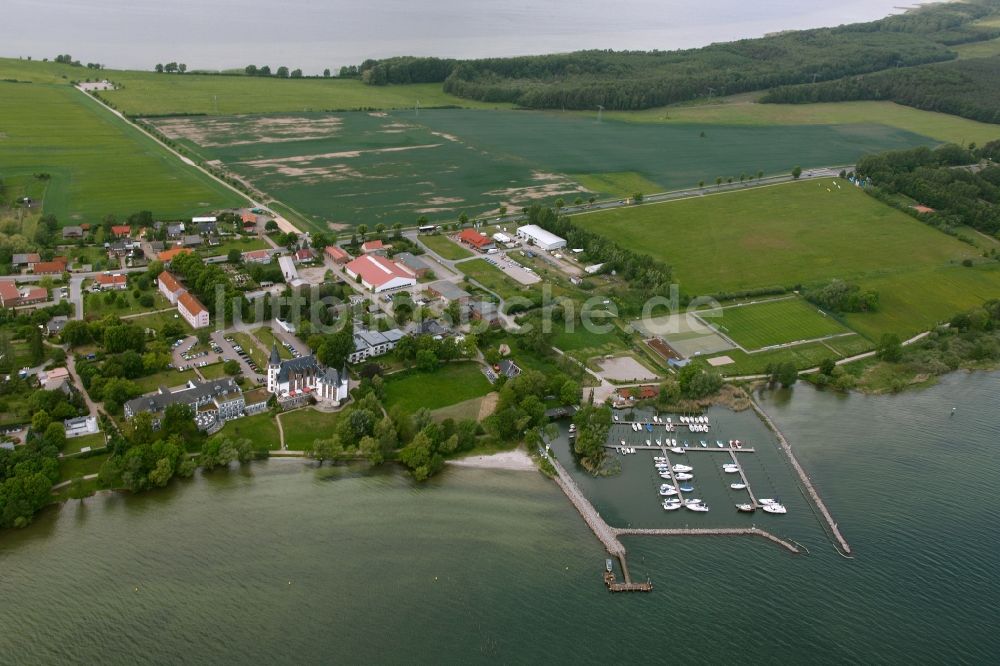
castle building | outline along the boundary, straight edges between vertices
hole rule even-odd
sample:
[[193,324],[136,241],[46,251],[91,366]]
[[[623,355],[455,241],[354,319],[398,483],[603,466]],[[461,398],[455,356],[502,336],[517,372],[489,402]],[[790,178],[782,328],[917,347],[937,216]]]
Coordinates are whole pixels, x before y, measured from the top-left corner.
[[311,397],[320,402],[326,402],[338,405],[348,398],[348,380],[346,369],[339,371],[333,368],[326,368],[312,355],[285,360],[281,359],[275,343],[272,347],[267,370],[267,390],[276,396],[280,405],[285,409],[296,407],[306,402]]

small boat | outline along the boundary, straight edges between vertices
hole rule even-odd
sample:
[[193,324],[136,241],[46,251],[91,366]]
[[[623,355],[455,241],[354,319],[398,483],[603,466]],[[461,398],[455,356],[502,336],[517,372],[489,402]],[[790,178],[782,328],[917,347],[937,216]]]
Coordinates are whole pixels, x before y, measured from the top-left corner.
[[617,422],[619,419],[618,415],[613,415],[613,420]]
[[684,454],[684,449],[679,447],[673,447],[669,450],[674,453],[677,454]]
[[677,490],[672,487],[661,488],[659,492],[660,496],[672,496],[677,494]]
[[726,473],[739,473],[740,471],[739,467],[735,465],[724,465],[722,470]]
[[646,426],[645,427],[648,432],[652,432],[653,428],[652,424],[646,424]]
[[738,440],[735,441],[735,446],[737,449],[741,449],[742,447],[742,442]]
[[679,485],[679,490],[684,493],[692,492],[694,491],[694,487],[689,484]]
[[623,439],[619,441],[621,442],[620,443],[624,448],[625,443],[626,443],[624,439]]
[[634,447],[630,447],[629,452],[630,454],[634,454],[636,453],[636,449]]
[[685,440],[683,443],[683,447],[686,448],[690,447],[689,446],[688,442]]
[[737,504],[735,505],[738,511],[743,512],[752,513],[756,511],[754,505],[747,503],[742,504]]
[[676,464],[672,466],[672,471],[677,472],[690,472],[694,469],[692,467],[681,464]]
[[707,447],[707,443],[705,441],[701,441],[700,444],[703,448],[706,447]]
[[724,444],[721,440],[717,440],[716,443],[719,448],[724,448],[725,445]]
[[691,505],[700,504],[704,502],[700,499],[694,498],[690,499],[686,499],[682,501],[687,505]]
[[679,481],[686,481],[690,480],[694,478],[693,474],[681,472],[676,474],[675,478]]
[[639,424],[633,422],[631,425],[633,431],[638,431],[640,426],[639,425]]
[[684,507],[687,509],[696,512],[709,512],[709,507],[704,504],[689,504]]
[[662,446],[662,440],[661,438],[657,438],[656,441],[656,445],[658,446]]
[[646,446],[651,446],[651,441],[650,439],[646,439],[645,442],[646,442]]
[[611,571],[612,573],[613,565],[612,559],[608,558],[606,560],[606,571],[610,573]]
[[659,474],[660,478],[666,480],[671,480],[671,474],[666,472],[664,472]]
[[740,482],[736,482],[738,483],[734,483],[730,484],[731,489],[736,490],[745,490],[747,486],[745,485],[747,484]]
[[569,432],[575,432],[576,430],[576,424],[574,423],[569,426]]
[[765,504],[762,507],[763,511],[767,513],[774,514],[783,514],[787,513],[787,509],[782,505],[778,503],[774,502],[773,503]]
[[773,499],[762,498],[758,498],[758,503],[762,505],[766,505],[775,504],[777,503],[777,501]]
[[673,502],[667,500],[662,504],[662,508],[667,511],[671,511],[679,509],[683,506],[679,501]]

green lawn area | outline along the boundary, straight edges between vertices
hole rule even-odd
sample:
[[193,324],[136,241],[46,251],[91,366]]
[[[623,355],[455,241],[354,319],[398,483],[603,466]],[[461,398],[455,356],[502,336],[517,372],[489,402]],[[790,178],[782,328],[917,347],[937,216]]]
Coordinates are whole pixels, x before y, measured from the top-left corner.
[[450,418],[456,421],[471,419],[477,421],[484,398],[474,398],[459,403],[434,410],[432,416],[435,421],[440,422]]
[[162,329],[165,324],[169,322],[173,322],[179,324],[188,334],[194,331],[184,318],[179,315],[174,309],[169,311],[157,312],[134,317],[130,317],[127,321],[131,324],[156,331]]
[[[604,117],[628,122],[685,125],[699,125],[710,138],[714,131],[713,126],[797,126],[801,125],[834,126],[857,124],[879,124],[930,137],[942,142],[966,144],[972,141],[982,144],[997,138],[997,126],[946,114],[919,110],[889,102],[869,101],[789,105],[755,103],[742,95],[720,103],[664,107],[632,112],[607,112]],[[976,46],[982,46],[970,44],[968,50]],[[954,48],[961,53],[961,46]]]
[[675,279],[683,292],[694,295],[813,283],[833,278],[856,279],[869,275],[912,271],[915,267],[938,266],[976,255],[976,250],[883,204],[848,183],[836,188],[833,178],[787,184],[574,216],[573,221],[583,228],[607,235],[624,247],[649,254],[673,266]]
[[454,260],[461,259],[473,256],[473,252],[450,239],[446,234],[425,234],[418,237],[419,242],[445,259]]
[[508,276],[501,270],[484,259],[475,259],[457,264],[456,268],[464,274],[477,281],[485,287],[505,300],[516,297],[524,297],[526,293],[531,291],[531,287],[521,285]]
[[73,438],[66,439],[66,446],[61,450],[65,454],[69,454],[76,453],[87,446],[93,449],[101,448],[105,446],[105,436],[103,432],[101,432]]
[[445,364],[434,372],[426,373],[407,371],[387,376],[385,380],[385,397],[384,404],[388,408],[399,404],[405,411],[412,412],[422,407],[433,410],[452,405],[486,395],[493,389],[477,363],[458,362]]
[[340,415],[339,413],[322,412],[310,407],[309,407],[282,414],[281,421],[285,436],[286,449],[295,450],[304,450],[307,445],[311,445],[315,439],[328,439],[333,433]]
[[733,306],[707,311],[701,314],[709,324],[719,329],[745,349],[754,350],[773,345],[812,339],[851,332],[834,318],[821,312],[814,306],[799,298],[788,298],[752,304]]
[[211,436],[210,440],[231,438],[232,439],[249,439],[255,444],[254,448],[261,450],[265,449],[274,450],[280,449],[280,437],[277,424],[269,411],[261,414],[245,417],[227,422],[220,431]]
[[208,380],[222,378],[227,376],[223,369],[224,363],[215,363],[199,369],[202,375]]
[[[617,172],[611,173],[577,174],[573,178],[584,187],[594,193],[617,197],[629,197],[638,192],[648,194],[661,192],[666,188],[649,180],[641,174],[636,172]],[[589,198],[585,196],[583,197],[585,201]],[[568,204],[573,202],[567,200]]]
[[135,379],[134,382],[144,394],[155,391],[161,386],[172,388],[180,386],[191,380],[197,380],[198,376],[193,369],[178,371],[173,369],[169,369],[159,373]]
[[266,249],[271,247],[264,239],[253,237],[241,237],[222,241],[219,246],[214,246],[204,245],[199,248],[199,254],[207,256],[218,256],[227,255],[231,249],[237,249],[240,253],[261,249]]
[[820,362],[828,358],[838,359],[842,356],[833,351],[822,343],[816,342],[784,349],[748,354],[737,349],[730,350],[716,356],[726,355],[733,359],[734,363],[718,367],[717,371],[726,376],[737,376],[763,374],[769,364],[785,362],[790,362],[800,369],[818,366]]
[[254,361],[260,372],[266,372],[268,361],[268,356],[260,347],[256,340],[246,333],[240,332],[230,332],[229,334],[234,340],[236,344],[240,345],[243,349]]
[[[153,305],[149,307],[142,306],[134,296],[131,289],[121,291],[92,293],[85,294],[84,309],[85,316],[89,318],[101,318],[108,314],[119,316],[133,315],[153,312],[171,307],[169,302],[157,289],[151,289],[146,292],[153,295]],[[114,304],[109,304],[105,301],[108,294],[114,294],[115,298]]]
[[157,143],[99,106],[96,102],[66,85],[31,84],[0,82],[0,116],[3,120],[3,138],[0,142],[0,158],[5,178],[18,174],[49,173],[50,177],[44,197],[44,211],[56,215],[62,224],[74,224],[84,221],[98,223],[108,213],[123,217],[140,210],[151,210],[158,219],[181,218],[223,207],[238,205],[243,199],[207,176],[186,166]]
[[[570,352],[585,350],[595,355],[611,354],[623,350],[625,346],[618,334],[617,328],[607,333],[598,333],[586,329],[580,322],[576,322],[574,329],[571,333],[562,325],[558,323],[554,323],[555,334],[552,341],[552,345],[563,351]],[[595,318],[595,322],[603,323]]]
[[994,56],[1000,54],[1000,38],[990,40],[957,45],[951,48],[958,53],[960,58],[981,58]]
[[292,354],[288,349],[275,339],[273,332],[270,327],[264,326],[253,331],[254,336],[258,339],[265,349],[270,350],[274,344],[277,346],[278,352],[280,357],[285,360],[293,358]]
[[108,457],[108,453],[104,453],[85,457],[78,456],[67,458],[63,458],[59,460],[60,481],[70,480],[71,479],[97,473],[102,465]]

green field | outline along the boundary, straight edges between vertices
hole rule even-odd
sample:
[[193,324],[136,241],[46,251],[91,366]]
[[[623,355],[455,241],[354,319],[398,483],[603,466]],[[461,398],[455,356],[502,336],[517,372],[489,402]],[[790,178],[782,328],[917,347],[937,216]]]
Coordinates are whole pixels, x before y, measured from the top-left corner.
[[434,234],[432,235],[420,235],[418,239],[420,243],[445,259],[452,260],[457,260],[473,256],[473,252],[453,241],[443,234]]
[[303,450],[317,439],[328,439],[333,435],[336,424],[339,417],[339,413],[320,412],[312,408],[305,408],[286,413],[281,415],[281,423],[284,431],[286,448],[290,450]]
[[830,178],[634,207],[585,214],[572,218],[580,227],[610,236],[623,247],[648,253],[674,267],[674,277],[683,292],[694,295],[811,283],[835,278],[850,279],[912,270],[916,267],[939,266],[977,255],[975,249],[943,234],[884,204],[845,182],[839,189]]
[[[158,290],[151,292],[154,301],[153,306],[149,307],[142,306],[134,296],[132,289],[120,291],[91,293],[84,294],[84,313],[86,317],[101,318],[110,313],[120,317],[154,312],[160,310],[169,309],[171,306],[169,302]],[[107,293],[113,293],[116,297],[114,304],[108,304],[105,300]],[[124,299],[124,304],[120,305],[119,297]]]
[[735,363],[718,367],[717,370],[723,375],[729,377],[764,374],[769,365],[785,362],[792,362],[799,370],[817,366],[824,360],[830,358],[836,360],[845,356],[838,353],[822,342],[815,342],[793,347],[750,354],[737,349],[727,351],[715,356],[729,356]]
[[530,287],[526,287],[510,278],[501,270],[484,259],[475,259],[456,264],[456,268],[464,274],[480,283],[486,288],[505,300],[517,297],[524,297],[527,291],[530,291]]
[[477,363],[446,363],[433,373],[421,373],[408,371],[385,377],[385,398],[384,403],[387,408],[399,405],[407,412],[413,412],[422,407],[433,410],[452,405],[486,395],[493,389]]
[[253,334],[265,349],[270,350],[272,346],[276,346],[281,359],[285,360],[293,358],[292,353],[282,344],[277,341],[270,327],[265,326],[254,330]]
[[995,39],[958,45],[952,48],[959,54],[959,58],[979,58],[1000,55],[1000,38]]
[[211,436],[210,439],[250,439],[254,444],[254,448],[260,450],[266,449],[275,450],[280,449],[280,438],[278,427],[272,414],[266,412],[261,414],[245,417],[227,422],[219,432]]
[[[964,145],[972,141],[982,144],[1000,137],[1000,127],[941,113],[918,110],[889,102],[849,102],[788,105],[755,103],[743,94],[721,103],[663,107],[634,112],[606,112],[605,117],[628,122],[685,125],[699,125],[709,137],[716,132],[715,126],[742,126],[765,127],[769,126],[828,125],[832,131],[846,125],[874,123],[933,138],[941,142],[950,142]],[[878,152],[874,147],[870,152]]]
[[769,346],[819,338],[851,332],[834,318],[822,313],[814,306],[799,298],[788,298],[706,311],[701,316],[746,350],[754,350]]
[[197,373],[192,369],[181,371],[170,369],[165,371],[133,380],[136,385],[144,394],[155,391],[160,387],[173,388],[181,386],[190,380],[199,380]]
[[98,222],[107,214],[127,215],[140,210],[151,210],[157,218],[179,218],[241,203],[240,197],[200,172],[185,166],[155,142],[70,87],[0,82],[0,177],[42,173],[50,174],[44,194],[44,210],[57,216],[62,224],[77,224],[82,221]]
[[403,222],[412,223],[422,214],[435,221],[454,221],[462,211],[470,215],[491,214],[502,204],[513,210],[538,202],[552,204],[557,200],[660,191],[714,181],[717,176],[739,178],[740,174],[785,173],[795,164],[814,166],[851,163],[867,151],[934,144],[932,139],[880,125],[717,127],[704,138],[698,126],[609,121],[597,124],[577,114],[441,109],[420,112],[360,113],[303,113],[263,116],[200,116],[150,119],[157,129],[200,158],[220,161],[228,170],[294,209],[314,227]]

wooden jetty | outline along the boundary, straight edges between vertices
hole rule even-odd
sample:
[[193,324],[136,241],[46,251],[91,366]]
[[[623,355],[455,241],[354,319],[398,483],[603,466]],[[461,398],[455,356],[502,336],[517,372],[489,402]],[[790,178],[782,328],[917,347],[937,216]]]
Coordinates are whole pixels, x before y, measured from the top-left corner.
[[771,533],[756,527],[749,528],[669,528],[663,529],[617,528],[613,531],[619,536],[757,536],[765,538],[779,545],[794,554],[801,553],[800,549],[791,543]]
[[844,554],[848,555],[852,552],[850,546],[839,530],[838,526],[809,479],[804,470],[796,459],[790,446],[786,439],[773,421],[759,405],[755,399],[751,396],[751,406],[759,416],[772,431],[775,435],[800,479],[803,486],[829,527]]
[[761,506],[752,491],[751,487],[742,467],[739,462],[735,453],[731,449],[730,454],[733,462],[737,467],[742,481],[745,485],[745,489],[748,494],[752,504],[755,509],[759,508]]
[[[684,448],[685,453],[692,452],[739,453],[754,453],[756,449],[749,447],[738,448],[728,447],[720,448],[716,446],[702,447],[692,447]],[[626,443],[626,448],[633,448],[638,451],[642,450],[647,451],[660,451],[664,449],[662,445],[658,446],[654,444],[650,445],[642,445],[638,444],[634,445]],[[622,444],[605,444],[604,448],[613,450],[621,448]]]

